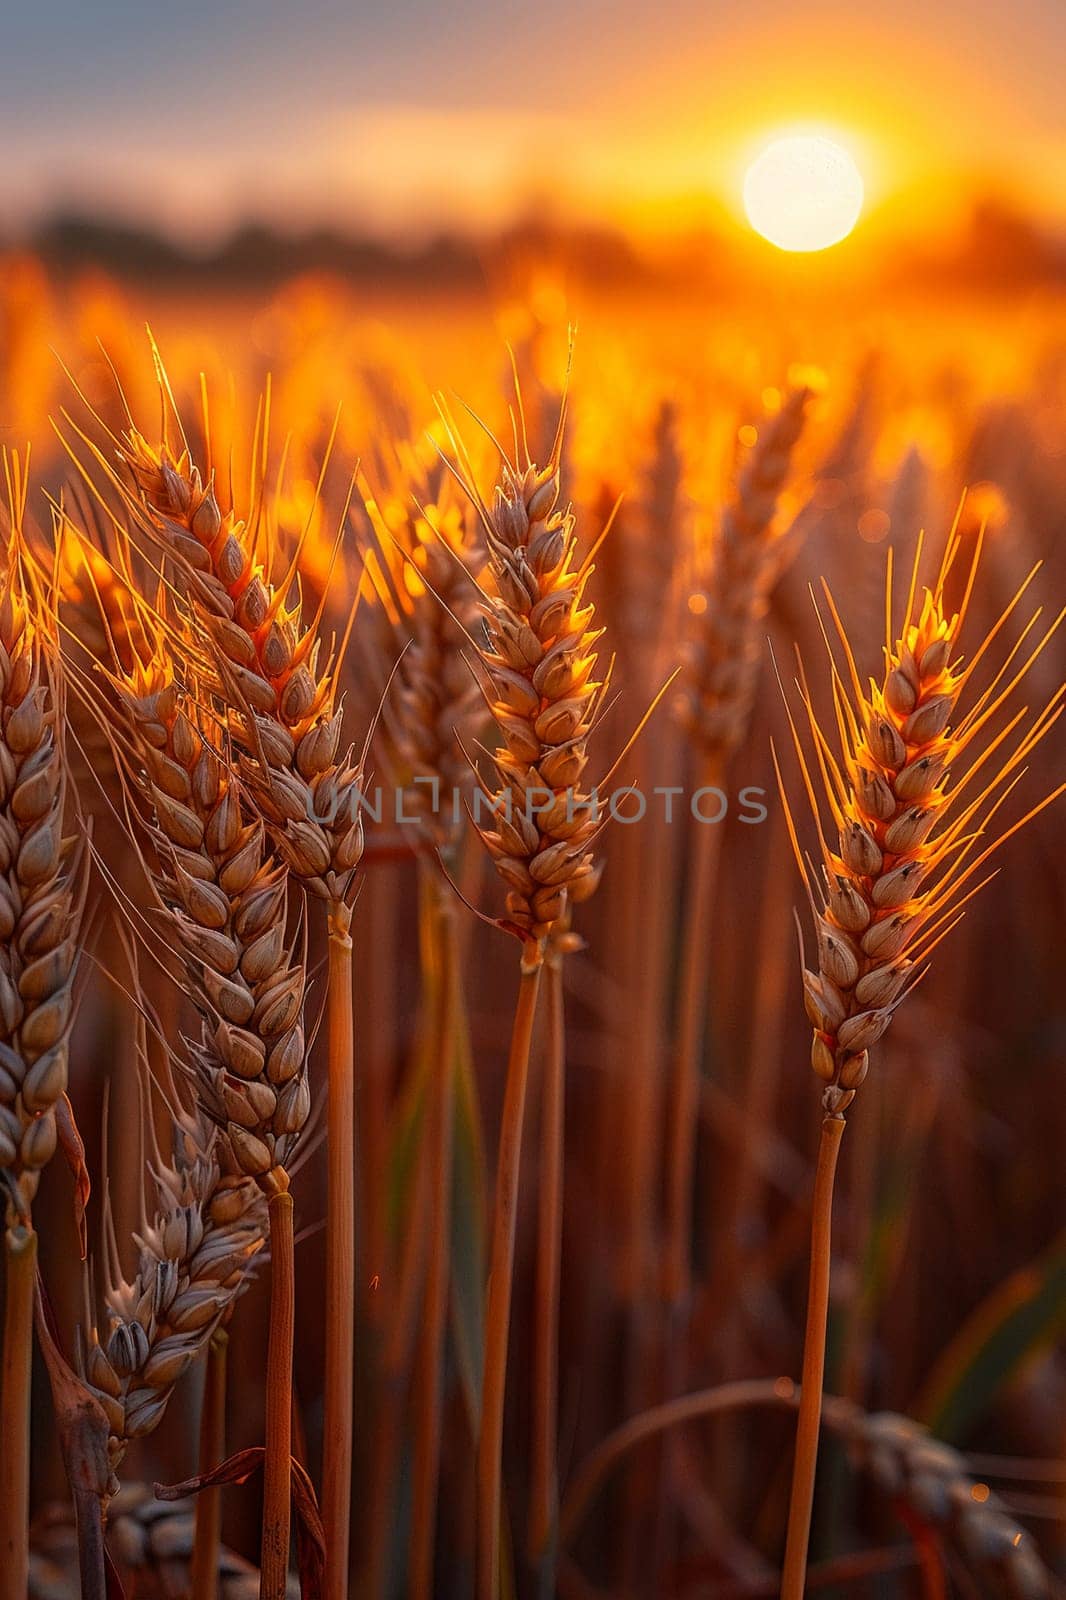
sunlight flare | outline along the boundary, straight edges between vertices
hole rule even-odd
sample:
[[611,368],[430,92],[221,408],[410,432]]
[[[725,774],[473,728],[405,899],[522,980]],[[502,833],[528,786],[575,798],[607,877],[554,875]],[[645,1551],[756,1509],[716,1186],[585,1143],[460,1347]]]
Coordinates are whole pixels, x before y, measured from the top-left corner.
[[815,253],[841,241],[851,233],[861,213],[864,196],[863,180],[851,156],[841,146],[822,136],[805,135],[777,139],[767,146],[748,168],[743,185],[744,210],[755,232],[784,251]]

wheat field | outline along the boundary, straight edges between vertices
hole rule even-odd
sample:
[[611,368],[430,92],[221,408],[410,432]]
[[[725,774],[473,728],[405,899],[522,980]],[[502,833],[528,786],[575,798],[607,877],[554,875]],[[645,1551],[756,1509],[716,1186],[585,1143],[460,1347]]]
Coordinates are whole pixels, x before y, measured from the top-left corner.
[[471,285],[353,284],[329,273],[169,285],[12,252],[0,257],[0,851],[0,1173],[4,1204],[0,1594],[13,1600],[466,1597],[1050,1600],[1066,1593],[1063,1146],[1062,620],[1066,532],[1066,309],[1053,286],[1001,299],[980,287],[840,297],[799,274],[779,297],[754,282],[722,304],[693,284],[612,283],[528,250]]

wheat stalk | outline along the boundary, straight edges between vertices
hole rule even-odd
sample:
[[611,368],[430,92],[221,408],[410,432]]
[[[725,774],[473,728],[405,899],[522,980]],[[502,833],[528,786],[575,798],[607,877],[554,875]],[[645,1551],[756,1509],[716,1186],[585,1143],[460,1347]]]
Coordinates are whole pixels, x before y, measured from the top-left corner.
[[[761,653],[758,631],[783,554],[784,536],[774,517],[795,447],[803,427],[810,391],[796,387],[761,430],[730,505],[725,509],[702,587],[690,599],[691,632],[680,709],[696,755],[699,783],[714,786],[721,781],[727,760],[746,729],[757,684]],[[690,1220],[697,1120],[695,1110],[705,1024],[705,952],[707,931],[713,907],[721,826],[707,825],[695,828],[682,945],[677,1028],[665,1145],[667,1206],[664,1275],[666,1297],[676,1319],[690,1285]]]
[[149,511],[151,530],[190,575],[214,652],[222,697],[237,708],[231,731],[244,752],[242,770],[292,872],[327,905],[329,934],[328,1006],[330,1050],[328,1118],[327,1335],[324,1412],[323,1514],[327,1532],[327,1593],[331,1600],[343,1600],[348,1580],[354,1355],[355,1245],[354,1049],[351,920],[356,873],[363,847],[359,765],[348,755],[340,759],[341,715],[334,705],[335,661],[320,664],[316,621],[304,629],[298,609],[286,605],[287,580],[275,591],[256,561],[247,529],[230,513],[222,515],[211,481],[205,483],[186,450],[174,459],[165,444],[155,451],[132,429],[125,454]]
[[[186,619],[200,656],[213,664],[215,699],[227,718],[242,777],[290,870],[326,906],[329,941],[328,998],[329,1044],[326,1357],[324,1418],[323,1515],[327,1538],[327,1596],[343,1600],[348,1585],[355,1321],[355,1118],[351,916],[363,843],[361,762],[341,750],[342,718],[336,702],[337,668],[345,646],[323,658],[318,634],[323,606],[307,624],[288,596],[297,576],[299,548],[274,586],[276,530],[269,522],[262,481],[266,451],[266,421],[257,442],[256,512],[250,524],[220,508],[213,477],[194,463],[183,433],[181,448],[173,451],[166,438],[153,447],[131,421],[127,433],[114,443],[135,487],[132,491],[89,440],[90,448],[141,534],[170,559],[190,600]],[[161,393],[173,405],[161,361],[155,352]],[[275,1589],[285,1576],[279,1562],[269,1574]],[[288,1205],[278,1196],[279,1215]]]
[[[747,730],[756,691],[762,654],[760,630],[774,583],[781,569],[789,541],[776,513],[805,421],[810,392],[799,386],[788,392],[778,412],[764,421],[708,551],[698,586],[689,599],[689,621],[679,713],[694,755],[696,783],[714,788],[722,783],[728,761]],[[662,1283],[667,1316],[665,1360],[668,1392],[677,1393],[685,1386],[684,1324],[691,1285],[693,1187],[697,1146],[699,1081],[706,1033],[706,955],[717,884],[722,825],[697,825],[692,834],[681,943],[677,1014],[663,1145],[666,1209]],[[662,1480],[664,1501],[670,1498],[670,1484],[679,1469],[671,1447]]]
[[530,458],[520,403],[513,460],[505,456],[491,507],[480,496],[457,431],[450,427],[461,480],[477,511],[486,542],[492,591],[480,593],[485,635],[477,644],[491,711],[503,743],[494,755],[495,789],[481,781],[480,794],[493,804],[492,824],[474,823],[507,889],[505,926],[522,941],[521,979],[508,1066],[499,1152],[491,1253],[481,1423],[478,1450],[478,1593],[482,1600],[494,1600],[498,1586],[502,1435],[520,1151],[532,1030],[547,941],[565,915],[568,902],[597,873],[590,846],[599,824],[581,783],[588,759],[587,743],[604,686],[594,678],[598,632],[592,628],[593,609],[584,598],[592,560],[576,565],[575,519],[570,509],[557,510],[564,407],[548,464],[540,469]]
[[[619,635],[633,644],[636,658],[631,669],[638,673],[643,697],[649,700],[657,690],[666,652],[673,656],[676,622],[677,580],[687,523],[686,460],[682,444],[678,407],[673,399],[663,399],[656,408],[632,517],[622,528],[624,575]],[[650,595],[655,595],[658,603],[648,604]]]
[[[476,627],[476,589],[471,581],[484,559],[465,507],[457,503],[445,475],[424,485],[419,516],[412,521],[401,589],[409,641],[399,663],[395,688],[385,715],[414,810],[442,858],[454,860],[461,836],[460,800],[469,793],[469,771],[463,749],[484,715],[482,696],[469,664],[470,634]],[[443,1376],[450,1270],[456,1034],[464,1002],[455,906],[438,873],[422,866],[427,915],[438,966],[439,1001],[434,1018],[434,1054],[428,1114],[431,1233],[416,1383],[417,1428],[414,1447],[409,1582],[412,1600],[430,1600],[432,1586],[442,1428]]]
[[963,712],[959,703],[977,668],[1015,610],[1033,577],[1032,573],[991,628],[968,666],[960,659],[960,640],[980,563],[981,539],[976,539],[958,611],[948,608],[945,590],[961,549],[961,536],[953,530],[934,584],[916,605],[921,542],[916,553],[901,632],[893,635],[889,560],[883,676],[864,689],[850,642],[828,588],[825,595],[844,658],[843,672],[829,649],[837,747],[834,751],[802,678],[801,696],[814,756],[806,755],[791,709],[790,724],[817,835],[819,872],[803,856],[783,780],[781,788],[789,831],[815,922],[818,970],[804,969],[805,1006],[813,1028],[811,1063],[823,1086],[824,1119],[816,1179],[803,1383],[782,1600],[801,1600],[813,1493],[823,1371],[833,1177],[846,1111],[869,1070],[870,1050],[885,1033],[894,1011],[922,975],[929,957],[986,880],[977,876],[1006,840],[1062,792],[1063,785],[1008,827],[995,828],[996,813],[1021,776],[1027,757],[1062,714],[1062,687],[1037,714],[1015,711],[997,730],[995,720],[1060,623],[1064,612],[1030,645],[1040,612],[1033,614],[971,707]]
[[549,1588],[554,1587],[554,1541],[558,1512],[558,1396],[559,1334],[565,1158],[566,1039],[564,968],[567,957],[584,948],[584,942],[572,927],[572,904],[586,902],[598,888],[602,870],[599,866],[571,886],[564,914],[557,920],[546,942],[547,1012],[547,1038],[542,1072],[536,1266],[535,1271],[532,1367],[532,1439],[530,1449],[530,1489],[527,1542],[531,1562],[541,1565],[541,1581]]
[[266,832],[260,819],[244,823],[239,782],[204,737],[202,702],[189,715],[157,650],[154,658],[123,680],[116,678],[142,762],[157,841],[156,893],[186,953],[189,991],[204,1020],[202,1036],[192,1053],[200,1103],[208,1116],[223,1128],[238,1169],[257,1183],[268,1200],[272,1268],[261,1567],[265,1595],[283,1593],[288,1571],[293,1321],[293,1232],[289,1162],[311,1109],[302,1016],[306,966],[286,943],[288,872],[266,849]]
[[[199,1428],[199,1473],[207,1476],[226,1456],[226,1410],[229,1336],[225,1326],[220,1324],[213,1332],[207,1345],[205,1377]],[[201,1490],[195,1513],[194,1541],[190,1566],[190,1600],[215,1600],[219,1569],[222,1527],[222,1494],[219,1485]]]
[[[430,1238],[415,1376],[411,1527],[407,1582],[413,1598],[431,1593],[442,1427],[443,1377],[449,1285],[456,1031],[464,1005],[454,904],[432,854],[454,867],[463,835],[463,804],[470,794],[470,763],[464,752],[484,714],[483,696],[470,664],[471,638],[478,625],[476,576],[484,562],[474,523],[431,440],[425,440],[434,455],[401,440],[395,462],[382,468],[384,489],[364,492],[364,508],[377,543],[366,563],[380,601],[380,618],[389,620],[398,658],[381,716],[387,762],[407,820],[418,824],[420,946],[425,976],[433,978],[423,1145],[430,1172]],[[396,1432],[401,1394],[393,1388],[385,1398],[379,1429],[383,1440]],[[376,1575],[383,1571],[383,1557],[375,1550],[367,1566]],[[371,1539],[388,1540],[388,1527],[375,1526]],[[410,1288],[402,1283],[397,1298],[402,1303]]]

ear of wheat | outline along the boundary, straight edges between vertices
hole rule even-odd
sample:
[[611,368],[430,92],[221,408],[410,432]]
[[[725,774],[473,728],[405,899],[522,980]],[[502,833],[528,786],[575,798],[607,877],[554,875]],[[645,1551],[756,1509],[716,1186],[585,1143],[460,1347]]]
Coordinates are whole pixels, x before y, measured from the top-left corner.
[[[123,451],[147,514],[141,524],[188,576],[194,597],[192,621],[206,634],[215,668],[217,698],[226,708],[242,774],[291,871],[327,907],[329,934],[329,1085],[328,1118],[327,1332],[324,1410],[323,1516],[327,1541],[327,1596],[341,1600],[348,1588],[355,1324],[354,1046],[351,917],[363,844],[361,763],[341,748],[342,720],[336,697],[336,657],[322,659],[318,631],[322,608],[308,626],[287,596],[296,575],[293,560],[277,589],[256,556],[258,529],[253,530],[220,509],[212,480],[206,482],[185,448],[175,457],[165,443],[155,450],[132,428]],[[268,1455],[273,1532],[263,1553],[264,1595],[283,1593],[289,1539],[279,1520],[288,1498],[288,1444]],[[282,1249],[273,1252],[280,1324],[285,1324],[290,1352],[293,1315],[290,1218]],[[267,1422],[287,1434],[290,1420],[283,1394],[275,1387]],[[265,533],[267,557],[274,556],[269,525]]]
[[205,481],[186,449],[174,457],[166,444],[154,449],[133,429],[126,440],[125,458],[139,488],[147,514],[142,524],[189,578],[197,615],[210,636],[219,676],[219,698],[233,707],[232,732],[243,753],[247,779],[292,868],[312,892],[334,905],[350,904],[363,843],[358,767],[350,754],[339,759],[342,725],[335,699],[334,660],[321,661],[316,619],[309,627],[302,624],[300,607],[286,603],[287,582],[276,590],[254,553],[254,536],[231,512],[221,512],[212,480]]
[[386,497],[366,494],[366,512],[377,533],[382,568],[388,575],[390,593],[383,598],[393,616],[397,643],[401,645],[393,686],[383,705],[383,723],[396,782],[404,790],[404,815],[419,817],[429,839],[447,856],[454,852],[462,823],[460,801],[470,790],[469,764],[464,752],[484,714],[483,698],[471,662],[479,619],[476,581],[484,563],[484,552],[472,519],[440,462],[430,468],[410,449],[395,469]]
[[567,904],[546,938],[545,960],[547,992],[546,1019],[547,1042],[542,1065],[538,1183],[538,1215],[531,1368],[532,1428],[527,1546],[531,1562],[541,1570],[542,1578],[554,1586],[554,1554],[552,1536],[558,1513],[558,1355],[564,1197],[566,1073],[566,1032],[564,974],[565,959],[584,948],[584,941],[572,926],[573,905],[588,901],[599,886],[603,863],[596,863],[592,872],[576,879],[568,889]]
[[758,631],[772,585],[779,573],[786,541],[775,517],[796,447],[804,427],[811,391],[799,386],[789,391],[777,413],[764,419],[730,504],[725,507],[717,533],[704,559],[705,569],[689,602],[689,628],[680,715],[702,763],[714,772],[743,738],[755,693],[762,654]]
[[987,1579],[993,1593],[1006,1593],[1013,1600],[1047,1600],[1052,1592],[1051,1578],[1030,1537],[1015,1523],[1003,1501],[973,1477],[965,1456],[905,1416],[889,1412],[870,1414],[834,1396],[826,1400],[826,1423],[845,1442],[855,1462],[870,1473],[879,1488],[913,1513],[922,1525],[944,1533],[973,1569]]
[[204,1350],[212,1334],[247,1285],[249,1267],[265,1241],[266,1206],[258,1186],[240,1171],[225,1172],[220,1164],[221,1147],[206,1119],[186,1113],[175,1123],[175,1148],[169,1162],[158,1156],[153,1165],[154,1208],[136,1241],[138,1259],[131,1279],[123,1276],[113,1244],[108,1254],[108,1278],[104,1288],[106,1322],[88,1328],[81,1353],[82,1373],[105,1411],[109,1425],[108,1459],[112,1473],[117,1476],[129,1444],[156,1429],[179,1379]]
[[564,912],[568,892],[595,872],[590,844],[600,824],[590,794],[581,787],[588,759],[587,743],[605,684],[595,679],[597,630],[593,626],[593,607],[584,600],[591,563],[576,564],[575,517],[570,509],[558,510],[560,428],[551,460],[542,470],[528,459],[505,460],[491,507],[483,501],[469,475],[465,480],[485,533],[493,591],[481,597],[486,636],[477,653],[487,681],[490,708],[503,743],[494,756],[497,786],[481,786],[494,818],[477,829],[507,887],[507,921],[523,941],[525,966],[537,967],[543,959],[543,942]]
[[55,625],[44,596],[34,594],[29,581],[21,523],[26,485],[14,461],[5,458],[14,505],[0,584],[0,994],[0,1169],[4,1181],[9,1221],[28,1220],[40,1173],[57,1146],[55,1107],[66,1091],[68,1046],[78,931],[77,845],[62,836],[68,777],[59,732],[63,716],[63,687],[55,672]]
[[823,1088],[824,1117],[814,1188],[810,1276],[802,1387],[781,1600],[803,1600],[824,1368],[834,1177],[846,1110],[869,1071],[870,1053],[941,939],[952,930],[968,901],[989,881],[982,869],[1008,838],[1066,789],[1063,784],[1017,821],[997,830],[995,816],[1024,771],[1024,762],[1062,715],[1064,686],[1035,714],[1009,710],[1011,695],[1063,620],[1064,610],[1041,636],[1033,635],[1041,612],[1032,615],[974,703],[963,712],[960,701],[979,664],[1004,629],[1029,585],[1027,579],[965,667],[960,657],[960,638],[978,573],[982,540],[976,539],[958,611],[949,609],[944,592],[961,547],[961,535],[953,529],[935,582],[916,607],[921,541],[915,558],[901,633],[893,638],[889,562],[883,676],[864,690],[848,636],[827,588],[826,598],[844,657],[843,673],[829,651],[837,751],[824,731],[801,673],[801,696],[814,754],[808,758],[790,709],[790,724],[817,836],[821,872],[807,865],[778,766],[787,824],[815,923],[819,969],[804,969],[805,1006],[814,1030],[810,1060]]
[[[267,829],[259,816],[246,820],[238,777],[206,736],[218,732],[213,701],[196,680],[183,702],[174,679],[162,617],[144,601],[129,597],[146,647],[130,673],[109,673],[125,713],[126,727],[113,737],[130,779],[146,798],[155,860],[154,887],[160,911],[183,955],[187,991],[203,1017],[203,1033],[192,1053],[200,1108],[216,1125],[236,1168],[254,1179],[268,1200],[272,1271],[261,1563],[264,1595],[275,1600],[285,1592],[289,1554],[291,1443],[291,1380],[294,1315],[292,1202],[288,1165],[311,1108],[302,1020],[306,965],[286,937],[289,871],[267,849]],[[195,642],[184,639],[179,622],[177,641],[199,666]]]
[[193,1053],[199,1099],[206,1114],[223,1130],[240,1169],[270,1192],[285,1172],[311,1109],[303,1025],[305,966],[294,954],[287,933],[288,894],[285,870],[268,850],[263,823],[243,819],[239,781],[209,744],[166,665],[158,659],[116,681],[143,774],[142,780],[151,809],[156,894],[185,957],[188,992],[204,1018],[204,1033]]
[[28,476],[21,458],[3,454],[9,513],[0,528],[0,959],[0,1188],[4,1203],[5,1290],[0,1407],[0,1547],[13,1593],[25,1593],[28,1565],[30,1402],[36,1242],[31,1209],[42,1171],[57,1147],[57,1111],[66,1094],[73,985],[84,891],[78,887],[80,844],[63,836],[68,776],[62,740],[64,689],[58,665],[54,580],[34,567],[24,534]]
[[[1031,1539],[1012,1519],[1002,1501],[973,1476],[968,1459],[908,1417],[892,1412],[871,1413],[841,1397],[828,1395],[824,1404],[824,1424],[842,1441],[853,1461],[919,1527],[948,1538],[971,1568],[989,1583],[989,1592],[1016,1600],[1049,1600],[1054,1584]],[[638,1445],[701,1419],[741,1414],[762,1406],[795,1408],[802,1399],[789,1379],[737,1380],[655,1406],[628,1420],[599,1442],[573,1473],[561,1519],[561,1542],[571,1544],[591,1501],[614,1466]]]
[[805,789],[816,823],[821,872],[811,870],[802,852],[783,787],[792,840],[814,917],[819,967],[804,971],[805,1008],[814,1027],[812,1066],[825,1085],[826,1110],[843,1111],[868,1073],[870,1049],[888,1028],[893,1012],[922,973],[924,963],[984,881],[978,878],[989,859],[1013,833],[1062,791],[1044,798],[1029,814],[998,834],[993,821],[1035,746],[1046,736],[1062,712],[1062,688],[1032,718],[1018,710],[998,729],[994,721],[1060,622],[1062,614],[1033,646],[1036,612],[976,703],[965,711],[959,702],[978,665],[1022,598],[1016,595],[968,666],[960,657],[960,638],[978,570],[980,542],[976,544],[960,609],[949,610],[944,592],[961,547],[957,534],[949,541],[936,583],[916,602],[917,559],[901,633],[894,641],[888,619],[882,680],[864,690],[852,649],[831,595],[825,594],[844,655],[843,672],[831,666],[838,753],[824,732],[805,683],[801,695],[815,754],[807,758],[793,722]]

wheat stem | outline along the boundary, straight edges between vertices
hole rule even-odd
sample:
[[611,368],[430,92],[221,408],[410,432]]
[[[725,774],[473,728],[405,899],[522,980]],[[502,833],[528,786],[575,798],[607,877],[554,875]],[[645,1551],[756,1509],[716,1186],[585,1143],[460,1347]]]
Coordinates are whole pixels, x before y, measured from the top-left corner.
[[[557,1446],[558,1349],[564,1170],[564,1129],[566,1049],[562,959],[547,963],[547,1046],[542,1087],[537,1270],[533,1362],[533,1435],[531,1457],[531,1492],[528,1535],[530,1560],[549,1564],[558,1511]],[[548,1574],[546,1587],[553,1589],[552,1575]]]
[[[384,1600],[392,1591],[396,1523],[395,1493],[403,1446],[410,1371],[418,1338],[431,1227],[429,1213],[431,1175],[428,1161],[420,1159],[427,1118],[421,1117],[417,1140],[418,1156],[414,1157],[411,1190],[395,1226],[396,1243],[391,1256],[385,1260],[386,1300],[382,1332],[383,1346],[370,1452],[369,1492],[363,1518],[364,1576],[360,1591],[371,1600]],[[440,961],[431,912],[430,879],[427,873],[420,879],[419,938],[423,1016],[415,1078],[419,1085],[428,1080],[432,1067],[442,1005]]]
[[949,1600],[943,1552],[938,1531],[929,1525],[907,1505],[903,1503],[898,1513],[912,1540],[916,1557],[922,1600]]
[[428,1126],[431,1206],[431,1230],[415,1400],[417,1423],[414,1450],[414,1473],[408,1592],[413,1600],[428,1600],[431,1595],[441,1443],[442,1379],[449,1288],[455,1041],[459,1002],[459,960],[454,915],[439,879],[434,877],[426,886],[434,937],[438,946],[440,1001],[437,1011],[431,1071]]
[[372,1455],[371,1479],[364,1525],[366,1546],[365,1579],[360,1591],[373,1600],[383,1600],[391,1591],[391,1564],[396,1520],[393,1497],[403,1438],[403,1416],[411,1354],[415,1342],[425,1260],[428,1177],[424,1163],[418,1163],[403,1232],[403,1245],[396,1271],[396,1286],[390,1302],[391,1315],[378,1390],[378,1411]]
[[699,1082],[705,1027],[708,960],[708,927],[712,909],[721,835],[721,825],[700,824],[695,827],[681,956],[678,1021],[667,1129],[667,1207],[665,1261],[665,1291],[668,1304],[676,1310],[686,1299],[690,1281],[691,1219]]
[[522,973],[516,1007],[508,1066],[499,1146],[486,1319],[485,1354],[477,1469],[478,1487],[478,1600],[496,1600],[498,1589],[502,1441],[521,1144],[531,1041],[539,987],[540,965]]
[[290,1533],[292,1418],[292,1377],[295,1307],[293,1202],[287,1186],[272,1194],[268,1205],[271,1260],[270,1315],[266,1383],[266,1413],[261,1560],[261,1600],[286,1600]]
[[93,1488],[79,1485],[71,1491],[75,1509],[79,1579],[81,1600],[107,1600],[107,1559],[105,1547],[103,1501]]
[[[723,1325],[715,1340],[722,1371],[728,1373],[743,1365],[745,1342],[738,1285],[756,1281],[763,1270],[749,1249],[754,1219],[760,1216],[766,1175],[757,1158],[762,1138],[775,1124],[775,1110],[786,1053],[783,1049],[790,957],[770,887],[787,877],[789,842],[780,817],[774,814],[765,826],[770,838],[765,850],[764,889],[759,916],[758,960],[753,982],[753,1028],[748,1067],[744,1075],[742,1115],[736,1139],[734,1176],[724,1185],[724,1216],[714,1227],[715,1263],[707,1299],[725,1312]],[[734,1479],[738,1448],[743,1448],[735,1418],[728,1418],[716,1431],[709,1473],[717,1485]],[[718,1493],[725,1514],[736,1511],[725,1488]],[[709,1209],[714,1197],[711,1191],[706,1197]]]
[[[199,1448],[199,1466],[201,1473],[207,1473],[221,1462],[225,1455],[228,1334],[224,1328],[218,1328],[209,1340],[200,1423]],[[194,1541],[190,1576],[191,1600],[215,1600],[217,1592],[222,1520],[221,1489],[216,1487],[200,1492],[196,1503]]]
[[325,1388],[323,1458],[323,1519],[326,1537],[326,1600],[345,1600],[348,1590],[355,1323],[355,1128],[351,908],[341,901],[334,901],[329,912],[328,975],[329,1047]]
[[0,1559],[3,1563],[4,1580],[13,1596],[28,1593],[29,1460],[30,1448],[30,1414],[34,1288],[38,1239],[32,1227],[18,1222],[5,1230],[5,1305],[3,1335],[2,1374],[0,1381],[0,1496]]
[[840,1144],[845,1125],[842,1115],[828,1114],[823,1118],[813,1197],[810,1268],[801,1393],[781,1595],[781,1600],[803,1600],[822,1404],[831,1255],[831,1221],[834,1181]]
[[730,1410],[765,1404],[784,1403],[774,1380],[761,1378],[739,1381],[675,1398],[631,1417],[598,1442],[570,1477],[560,1514],[560,1545],[565,1548],[571,1543],[603,1484],[617,1464],[638,1445],[674,1427]]
[[[666,1314],[663,1350],[663,1387],[668,1400],[683,1390],[685,1383],[685,1324],[691,1292],[693,1196],[699,1114],[700,1079],[705,1038],[709,927],[713,907],[721,838],[721,825],[697,824],[694,833],[680,954],[678,1015],[666,1114],[664,1145],[666,1196],[663,1285]],[[674,1489],[680,1469],[676,1444],[671,1438],[666,1444],[659,1484],[655,1561],[658,1566],[673,1536]],[[707,785],[716,784],[719,773],[707,774]]]
[[[366,878],[363,890],[362,972],[366,995],[372,996],[374,1027],[368,1034],[360,1065],[359,1095],[356,1114],[360,1130],[360,1183],[357,1204],[361,1206],[360,1220],[368,1277],[384,1275],[390,1246],[387,1199],[392,1065],[397,1056],[396,1029],[401,1007],[396,991],[399,968],[398,886],[393,869],[384,867]],[[371,1328],[380,1335],[388,1298],[380,1291],[368,1296],[367,1316]]]

